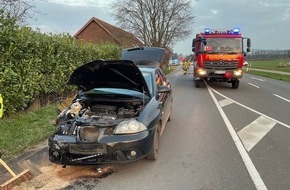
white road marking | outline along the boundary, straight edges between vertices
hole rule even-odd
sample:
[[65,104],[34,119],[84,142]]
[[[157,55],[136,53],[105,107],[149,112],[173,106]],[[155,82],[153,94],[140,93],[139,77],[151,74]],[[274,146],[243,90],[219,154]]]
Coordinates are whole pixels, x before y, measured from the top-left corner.
[[287,99],[283,97],[276,94],[272,94],[277,97],[290,103],[290,100]]
[[223,119],[227,127],[236,146],[239,152],[248,171],[254,183],[257,190],[267,190],[267,188],[264,183],[254,165],[248,154],[243,145],[241,141],[236,133],[234,129],[223,110],[219,105],[217,100],[214,95],[212,91],[213,89],[209,87],[207,83],[205,83],[210,94],[213,100]]
[[243,143],[245,147],[248,152],[267,134],[277,123],[271,120],[266,117],[262,116],[260,116],[260,117],[248,125],[238,132],[238,134]]
[[232,104],[233,102],[227,99],[222,99],[224,100],[219,101],[219,105],[222,107]]
[[248,83],[248,84],[257,88],[261,88],[260,87],[251,83]]
[[211,88],[211,90],[215,92],[217,94],[223,97],[224,98],[228,99],[234,103],[251,111],[257,114],[265,117],[285,127],[289,129],[290,129],[290,126],[282,122],[268,116],[262,113],[257,111],[242,104],[226,96]]
[[265,80],[266,79],[255,78],[257,77],[251,77],[252,79],[264,82]]

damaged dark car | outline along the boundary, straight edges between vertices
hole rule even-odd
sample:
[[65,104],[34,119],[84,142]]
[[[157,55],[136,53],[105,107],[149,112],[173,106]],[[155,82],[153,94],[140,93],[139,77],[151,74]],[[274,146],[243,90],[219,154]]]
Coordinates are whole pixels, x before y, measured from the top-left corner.
[[[62,111],[57,118],[56,131],[49,139],[49,158],[51,162],[66,165],[87,165],[121,163],[135,161],[144,158],[152,160],[156,160],[158,156],[159,144],[159,139],[171,115],[173,102],[171,85],[164,75],[161,69],[157,66],[137,66],[136,60],[121,60],[107,61],[97,60],[81,66],[74,71],[70,77],[68,84],[78,86],[78,92],[76,97],[68,108]],[[133,51],[129,54],[135,54]]]

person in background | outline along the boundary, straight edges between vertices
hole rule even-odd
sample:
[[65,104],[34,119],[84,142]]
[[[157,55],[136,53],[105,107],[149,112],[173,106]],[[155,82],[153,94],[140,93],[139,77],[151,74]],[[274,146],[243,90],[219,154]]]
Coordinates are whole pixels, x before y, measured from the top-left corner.
[[185,60],[182,64],[182,68],[184,72],[184,74],[187,74],[190,64],[190,62],[186,61]]

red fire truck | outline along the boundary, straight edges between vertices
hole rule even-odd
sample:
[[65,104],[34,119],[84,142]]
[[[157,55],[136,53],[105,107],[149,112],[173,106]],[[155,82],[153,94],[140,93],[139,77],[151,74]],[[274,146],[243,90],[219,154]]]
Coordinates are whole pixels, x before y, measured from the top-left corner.
[[[232,84],[232,88],[237,89],[239,86],[239,81],[242,77],[243,73],[242,69],[244,61],[244,57],[248,51],[250,53],[251,41],[249,38],[243,37],[238,27],[231,30],[212,30],[208,28],[202,33],[197,34],[192,43],[192,50],[194,53],[194,70],[193,75],[195,83],[195,87],[200,87],[200,85],[203,80],[212,81],[216,81],[227,82]],[[247,44],[246,51],[244,51],[244,43]]]

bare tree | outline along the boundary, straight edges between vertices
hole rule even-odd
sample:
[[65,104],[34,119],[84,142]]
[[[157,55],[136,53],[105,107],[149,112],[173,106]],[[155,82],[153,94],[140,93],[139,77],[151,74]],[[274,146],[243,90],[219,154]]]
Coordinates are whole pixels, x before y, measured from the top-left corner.
[[163,47],[167,48],[171,45],[174,45],[177,41],[185,38],[191,33],[194,16],[193,15],[193,10],[191,4],[194,1],[186,0],[118,0],[113,4],[112,8],[114,11],[113,15],[117,21],[119,26],[124,29],[129,31],[141,40],[143,40],[144,44],[150,46]]
[[0,0],[0,10],[2,10],[7,16],[8,14],[10,18],[14,19],[20,24],[24,24],[27,18],[32,18],[37,11],[35,6],[33,3],[34,0]]

